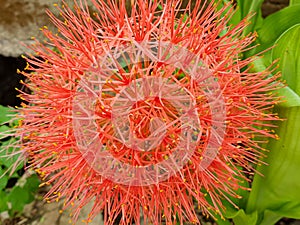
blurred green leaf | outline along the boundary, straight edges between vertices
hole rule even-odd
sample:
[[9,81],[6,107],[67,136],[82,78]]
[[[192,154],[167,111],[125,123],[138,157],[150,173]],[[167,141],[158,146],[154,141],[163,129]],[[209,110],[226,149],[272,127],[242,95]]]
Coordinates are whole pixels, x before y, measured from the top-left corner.
[[4,189],[6,187],[8,180],[8,179],[7,175],[4,175],[5,171],[0,167],[0,191]]
[[[10,190],[11,189],[3,190],[3,192],[0,188],[0,212],[8,210],[11,216],[14,216],[15,213],[21,213],[25,205],[31,202],[35,199],[35,194],[38,189],[40,182],[39,177],[35,174],[34,174],[28,177],[26,175],[19,178],[17,185],[15,186]],[[7,179],[9,177],[5,176],[2,178]],[[5,198],[2,198],[1,195],[4,195],[5,193]],[[2,184],[2,179],[0,179],[1,182],[0,185]],[[7,209],[7,205],[11,206]],[[4,188],[4,184],[1,186]],[[2,204],[1,201],[5,201]],[[1,176],[1,172],[0,170],[0,174]]]
[[7,115],[14,114],[10,111],[12,110],[8,107],[5,107],[1,105],[0,106],[0,124],[8,121],[12,118],[11,117]]
[[300,0],[290,0],[289,6],[290,5],[300,4]]
[[12,214],[15,212],[21,212],[28,201],[29,200],[29,196],[28,192],[24,191],[21,187],[17,186],[16,185],[8,195],[7,200],[10,204],[11,202]]
[[5,125],[1,125],[0,128],[0,140],[5,137],[2,133],[1,135],[2,132],[6,132],[11,129],[10,127]]
[[34,196],[39,187],[40,181],[37,175],[35,174],[33,174],[33,175],[27,178],[26,181],[26,182],[23,188],[25,192],[26,191],[29,194],[28,199],[29,200],[25,203],[29,203],[33,201],[34,200]]
[[[20,155],[21,154],[13,154],[12,156],[8,155],[14,152],[14,151],[13,147],[9,147],[9,145],[13,145],[13,144],[16,140],[12,138],[6,141],[2,142],[1,141],[0,161],[0,165],[4,165],[7,168],[9,168],[17,162]],[[15,168],[15,172],[16,171],[22,168],[23,165],[21,164]],[[1,125],[0,129],[1,131],[1,127],[2,127]]]
[[0,189],[0,200],[1,198],[0,203],[0,212],[2,212],[8,210],[7,199],[7,193],[3,191]]

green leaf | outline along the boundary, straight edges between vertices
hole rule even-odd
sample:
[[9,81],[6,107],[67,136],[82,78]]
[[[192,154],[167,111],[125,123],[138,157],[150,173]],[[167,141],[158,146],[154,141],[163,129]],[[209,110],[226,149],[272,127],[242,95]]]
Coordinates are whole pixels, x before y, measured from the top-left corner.
[[11,111],[11,108],[2,106],[1,104],[0,106],[0,124],[6,122],[7,122],[13,117],[7,116],[13,114]]
[[4,174],[5,170],[4,172],[2,168],[1,169],[1,164],[0,167],[0,191],[4,189],[6,186],[8,181],[8,177],[5,175]]
[[219,219],[215,221],[218,225],[232,225],[232,223],[228,220]]
[[[1,142],[0,159],[0,165],[4,165],[6,168],[10,168],[12,166],[17,162],[19,158],[21,153],[17,154],[13,154],[12,156],[9,155],[15,151],[13,147],[8,147],[8,145],[13,146],[13,144],[16,140],[12,138],[8,140],[4,142]],[[22,168],[22,163],[15,168],[15,172],[16,171]],[[0,129],[1,131],[1,127],[2,127],[1,125]]]
[[[255,220],[252,215],[247,215],[239,209],[242,208],[246,207],[246,203],[248,198],[249,192],[247,189],[249,188],[249,184],[248,182],[244,180],[240,180],[239,185],[244,188],[239,188],[235,193],[243,198],[236,198],[229,195],[225,193],[226,197],[230,199],[230,201],[234,203],[236,206],[234,206],[234,205],[227,200],[222,201],[222,203],[225,209],[224,211],[222,210],[221,214],[227,219],[233,219],[234,221],[248,221]],[[220,216],[216,215],[218,225],[225,225],[230,224],[228,220],[223,220]],[[242,170],[242,167],[237,169]],[[208,200],[209,202],[212,200]],[[236,207],[237,206],[240,207],[238,208]],[[239,223],[235,224],[238,225],[238,224]],[[242,222],[240,223],[243,224]]]
[[272,211],[271,219],[274,219],[274,213],[279,220],[280,217],[300,218],[300,182],[299,178],[300,164],[300,141],[299,137],[300,123],[300,107],[295,107],[291,108],[278,108],[276,110],[281,118],[287,118],[287,120],[282,122],[276,122],[278,127],[277,132],[280,138],[279,140],[271,140],[266,148],[271,150],[266,161],[269,165],[268,166],[264,165],[256,169],[261,173],[265,175],[263,176],[256,174],[253,183],[251,192],[248,201],[247,212],[252,212],[257,210],[260,214],[260,221],[270,221],[270,214],[266,213],[267,210]]
[[247,26],[243,32],[244,35],[246,35],[250,32],[254,31],[254,30],[262,20],[261,13],[261,6],[263,2],[263,0],[255,0],[249,1],[241,0],[237,0],[237,4],[240,9],[240,17],[241,19],[245,17],[250,14],[253,16],[249,19],[250,24]]
[[277,126],[276,132],[280,138],[279,140],[271,139],[267,146],[270,151],[267,159],[264,159],[269,166],[263,165],[256,169],[265,176],[255,175],[252,185],[252,190],[249,196],[246,213],[258,212],[258,220],[260,225],[272,225],[282,217],[286,217],[300,219],[300,181],[299,177],[300,165],[300,140],[299,136],[300,124],[300,110],[298,97],[300,92],[300,54],[297,52],[299,48],[300,29],[300,25],[295,25],[287,31],[276,41],[277,45],[272,52],[272,60],[279,58],[281,59],[279,66],[283,77],[289,86],[290,90],[286,89],[286,93],[294,95],[292,102],[295,102],[294,107],[282,107],[282,105],[275,107],[275,113],[278,113],[280,118],[287,118],[283,121],[278,121],[274,124]]
[[227,207],[228,210],[229,208],[229,212],[227,209],[226,218],[234,219],[233,220],[235,225],[246,225],[244,224],[251,225],[256,225],[257,219],[258,216],[256,212],[254,212],[250,214],[246,214],[244,210],[245,209],[241,209],[237,210],[232,207],[230,208]]
[[8,210],[7,199],[7,193],[3,191],[0,190],[0,200],[1,198],[0,205],[0,212],[2,212]]
[[33,175],[27,178],[26,181],[26,182],[23,188],[25,192],[26,191],[27,192],[29,196],[28,197],[28,201],[26,202],[27,204],[33,201],[34,200],[34,196],[39,187],[40,181],[37,175],[35,174],[33,174]]
[[28,192],[24,191],[21,187],[17,186],[15,186],[9,194],[8,197],[8,202],[12,203],[11,204],[12,209],[12,213],[17,212],[21,212],[28,201],[29,197],[29,196]]
[[270,210],[266,210],[264,213],[264,215],[263,219],[260,223],[260,225],[267,225],[274,224],[281,219],[282,216],[277,214],[277,213]]
[[293,218],[295,214],[299,214],[299,210],[298,210],[300,206],[298,205],[299,206],[292,205],[292,206],[288,203],[279,209],[275,209],[277,210],[275,212],[271,210],[265,210],[263,214],[263,218],[259,223],[259,225],[272,225],[277,223],[283,216],[289,218]]
[[261,5],[263,2],[263,0],[255,0],[249,1],[241,0],[237,0],[237,4],[241,9],[241,17],[243,18],[248,15],[248,14],[252,12],[257,13],[261,10]]
[[290,0],[289,6],[290,5],[300,4],[300,0]]
[[9,126],[3,125],[1,127],[0,125],[0,140],[5,137],[3,134],[1,134],[3,131],[4,133],[11,129]]
[[255,225],[257,221],[257,213],[253,212],[255,213],[250,214],[246,214],[243,209],[240,209],[236,214],[235,216],[234,214],[233,220],[235,225],[246,225],[244,224],[251,225]]
[[[228,202],[224,202],[224,205],[226,209],[225,212],[221,213],[223,214],[225,218],[233,220],[235,225],[246,225],[244,224],[251,225],[255,225],[258,217],[257,212],[253,212],[249,214],[246,214],[243,208],[244,206],[245,205],[241,202],[237,205],[242,208],[241,209],[237,209],[229,203]],[[243,196],[246,201],[247,197],[248,196]],[[216,222],[220,225],[222,225],[222,223]],[[248,190],[246,195],[248,195],[249,194]]]
[[283,79],[285,79],[292,90],[300,96],[300,83],[299,79],[300,75],[300,41],[299,43],[300,37],[300,24],[297,24],[289,29],[281,35],[279,39],[275,42],[276,46],[272,51],[272,58],[275,59],[280,58],[279,65],[279,69],[281,70]]
[[[277,95],[283,97],[283,101],[278,104],[278,106],[283,107],[293,107],[300,106],[300,96],[292,90],[289,86],[284,86],[282,83],[282,88],[276,91]],[[265,58],[258,57],[249,65],[251,65],[250,72],[258,72],[266,70],[268,63]]]
[[[240,21],[241,23],[241,11],[240,7],[237,7],[234,11],[230,16],[231,16],[227,25],[237,25]],[[225,7],[228,3],[231,3],[232,5],[232,1],[228,0],[224,0],[220,1],[221,0],[215,0],[215,2],[217,5],[217,9],[218,11]],[[228,7],[222,15],[224,16],[228,11],[229,9]]]
[[257,34],[258,32],[258,37],[257,42],[261,45],[255,49],[256,53],[266,49],[272,47],[275,41],[288,29],[296,24],[300,23],[300,5],[293,5],[285,8],[275,13],[270,15],[265,19],[264,20],[260,29],[258,29]]
[[277,105],[280,107],[295,107],[300,106],[300,96],[296,93],[288,86],[287,86],[276,91],[279,96],[285,96],[285,97],[282,102]]

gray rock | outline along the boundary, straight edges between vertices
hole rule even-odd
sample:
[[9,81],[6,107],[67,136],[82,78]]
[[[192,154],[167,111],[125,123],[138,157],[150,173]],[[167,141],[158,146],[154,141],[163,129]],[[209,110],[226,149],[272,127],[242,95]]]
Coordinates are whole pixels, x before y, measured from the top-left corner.
[[18,56],[22,54],[28,50],[21,43],[28,44],[32,43],[31,37],[36,36],[40,37],[39,27],[50,23],[45,13],[45,9],[51,5],[55,1],[43,0],[0,0],[0,54],[7,56]]
[[[52,12],[57,13],[57,11],[53,4],[62,1],[58,0],[0,0],[0,54],[6,56],[11,56],[15,57],[30,51],[23,45],[29,45],[34,42],[31,37],[35,37],[40,40],[44,40],[42,33],[39,28],[40,28],[46,25],[49,29],[53,29],[53,27],[46,12],[46,9],[50,9]],[[67,0],[66,2],[72,5],[73,0]]]

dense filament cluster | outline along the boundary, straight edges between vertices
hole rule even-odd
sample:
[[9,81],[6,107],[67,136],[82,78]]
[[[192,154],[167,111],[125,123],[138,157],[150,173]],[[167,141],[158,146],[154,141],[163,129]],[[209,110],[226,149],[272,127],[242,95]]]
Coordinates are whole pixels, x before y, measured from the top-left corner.
[[132,1],[128,7],[126,0],[91,0],[94,8],[90,10],[85,1],[80,0],[75,2],[73,10],[66,4],[56,9],[61,13],[59,18],[48,12],[58,34],[44,27],[43,32],[48,41],[38,42],[29,47],[36,53],[27,57],[28,70],[22,72],[26,77],[25,84],[31,92],[27,93],[21,91],[21,97],[29,103],[18,109],[22,121],[15,134],[21,138],[18,143],[20,150],[29,160],[29,166],[39,173],[45,185],[52,184],[46,198],[49,202],[64,197],[65,207],[74,206],[73,218],[75,222],[81,210],[89,201],[95,201],[88,220],[104,210],[105,224],[112,224],[119,218],[121,224],[140,224],[143,217],[144,224],[181,224],[185,221],[199,223],[196,212],[198,207],[204,214],[213,216],[224,211],[223,201],[228,201],[235,206],[233,198],[240,198],[235,190],[245,187],[240,183],[248,181],[248,176],[265,152],[260,144],[267,137],[277,138],[272,129],[271,121],[279,119],[269,111],[278,100],[273,93],[278,87],[277,76],[270,76],[270,71],[252,72],[250,64],[256,58],[240,59],[241,55],[254,40],[254,36],[241,36],[246,24],[246,19],[234,27],[226,25],[234,11],[230,3],[219,11],[214,3],[197,1],[191,2],[182,9],[180,0],[170,0]]

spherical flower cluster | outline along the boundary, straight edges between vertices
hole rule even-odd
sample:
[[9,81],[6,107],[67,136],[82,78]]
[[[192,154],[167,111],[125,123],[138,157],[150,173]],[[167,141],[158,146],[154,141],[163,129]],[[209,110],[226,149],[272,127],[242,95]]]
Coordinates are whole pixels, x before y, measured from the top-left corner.
[[18,143],[22,152],[29,160],[29,166],[37,171],[46,185],[52,185],[46,197],[47,201],[64,198],[65,207],[74,206],[73,220],[77,220],[80,211],[89,201],[95,201],[88,220],[103,210],[105,224],[113,224],[119,216],[120,224],[140,224],[140,217],[147,224],[171,224],[188,222],[199,223],[196,212],[198,207],[203,213],[213,215],[224,211],[223,200],[234,204],[233,198],[240,198],[235,190],[246,187],[240,183],[247,180],[253,168],[264,154],[264,150],[259,144],[267,137],[275,137],[270,122],[278,118],[269,111],[278,100],[272,92],[278,88],[277,76],[270,76],[270,71],[252,72],[250,65],[255,58],[240,59],[254,39],[254,35],[242,36],[246,20],[233,27],[227,25],[234,10],[230,3],[218,11],[214,3],[203,4],[199,1],[190,2],[182,8],[180,0],[165,1],[161,0],[134,1],[128,6],[125,0],[91,0],[94,8],[90,10],[85,1],[76,1],[73,10],[65,4],[61,7],[57,6],[60,16],[47,12],[59,33],[51,32],[46,26],[42,29],[47,41],[37,42],[30,47],[36,53],[27,57],[28,67],[23,73],[30,93],[21,92],[21,97],[28,103],[18,110],[22,121],[15,134],[21,138]]

